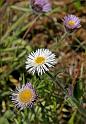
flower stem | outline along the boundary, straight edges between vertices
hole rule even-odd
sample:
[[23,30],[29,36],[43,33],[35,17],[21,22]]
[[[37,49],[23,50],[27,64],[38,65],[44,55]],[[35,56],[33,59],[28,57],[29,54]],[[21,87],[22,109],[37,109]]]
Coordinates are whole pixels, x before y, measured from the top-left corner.
[[38,18],[39,18],[41,14],[37,16],[36,17],[32,22],[31,25],[26,31],[23,37],[24,40],[25,38],[28,33],[32,28],[36,22]]
[[[47,74],[53,81],[55,85],[58,84],[58,85],[61,89],[65,91],[65,89],[63,85],[59,82],[59,78],[58,81],[53,75],[52,77],[52,73],[51,75],[48,71]],[[56,82],[56,83],[55,84],[55,82]]]

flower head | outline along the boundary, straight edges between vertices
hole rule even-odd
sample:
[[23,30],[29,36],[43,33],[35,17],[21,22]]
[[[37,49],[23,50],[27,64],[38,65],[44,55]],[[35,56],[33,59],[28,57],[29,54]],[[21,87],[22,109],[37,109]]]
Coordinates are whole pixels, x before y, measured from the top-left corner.
[[80,19],[74,15],[67,15],[69,16],[65,16],[63,20],[64,24],[67,28],[72,29],[79,28],[80,26]]
[[30,0],[30,4],[33,11],[37,13],[47,12],[51,10],[51,5],[48,0]]
[[21,110],[27,107],[32,107],[33,103],[36,101],[37,96],[35,91],[31,84],[32,83],[26,83],[24,86],[23,84],[21,88],[20,86],[18,87],[17,87],[15,91],[12,91],[12,101],[15,105],[15,106]]
[[32,52],[32,53],[28,55],[28,57],[26,61],[26,68],[28,72],[34,74],[35,72],[39,74],[37,75],[41,74],[42,76],[42,73],[46,73],[44,72],[50,70],[47,68],[51,67],[56,64],[55,55],[56,54],[54,54],[50,51],[47,49],[39,49],[37,50],[35,51],[37,52]]

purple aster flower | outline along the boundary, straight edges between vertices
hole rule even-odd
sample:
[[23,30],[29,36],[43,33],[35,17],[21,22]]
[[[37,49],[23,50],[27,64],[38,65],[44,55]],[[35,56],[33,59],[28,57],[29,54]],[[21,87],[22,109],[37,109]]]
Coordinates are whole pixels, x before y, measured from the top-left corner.
[[17,90],[13,91],[12,92],[12,101],[15,105],[15,106],[21,110],[27,107],[32,107],[34,102],[36,101],[37,97],[37,95],[34,89],[31,84],[32,83],[26,83],[26,84],[21,86],[20,88],[20,86],[15,89]]
[[30,4],[32,9],[35,13],[47,12],[51,10],[51,5],[48,0],[30,0]]
[[80,23],[80,19],[74,15],[67,15],[69,16],[65,16],[63,20],[64,24],[67,28],[72,29],[79,28],[81,26]]

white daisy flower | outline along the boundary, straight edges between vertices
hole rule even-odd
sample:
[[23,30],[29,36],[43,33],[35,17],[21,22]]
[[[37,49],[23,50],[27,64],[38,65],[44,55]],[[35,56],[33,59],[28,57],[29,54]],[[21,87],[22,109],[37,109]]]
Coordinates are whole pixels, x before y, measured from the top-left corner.
[[15,89],[17,90],[13,91],[12,92],[12,98],[11,96],[12,100],[12,101],[15,105],[15,106],[21,110],[27,107],[32,107],[33,103],[36,101],[37,97],[37,95],[34,89],[31,84],[32,83],[26,83],[26,84],[21,86],[20,88],[20,86]]
[[54,54],[50,51],[48,50],[50,49],[39,49],[34,52],[31,52],[31,54],[29,54],[27,59],[26,62],[26,66],[27,72],[34,74],[35,72],[39,74],[37,75],[41,74],[41,76],[44,72],[45,74],[45,71],[49,71],[49,67],[51,67],[56,64],[56,61],[55,54]]

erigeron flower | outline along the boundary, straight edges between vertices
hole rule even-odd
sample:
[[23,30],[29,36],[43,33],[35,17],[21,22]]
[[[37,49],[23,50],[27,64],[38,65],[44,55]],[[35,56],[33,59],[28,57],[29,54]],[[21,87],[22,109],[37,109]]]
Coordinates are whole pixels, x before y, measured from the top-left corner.
[[32,107],[34,102],[36,101],[37,97],[37,95],[34,89],[31,84],[32,83],[26,83],[26,84],[21,86],[20,88],[20,86],[15,89],[17,90],[13,91],[12,92],[12,96],[11,97],[12,101],[15,105],[15,106],[21,110],[27,107]]
[[45,74],[45,71],[49,71],[49,67],[51,67],[56,64],[56,61],[55,54],[54,54],[50,51],[48,50],[50,49],[39,49],[34,52],[30,52],[32,53],[28,55],[26,62],[26,66],[27,72],[34,74],[35,72],[39,74],[37,75],[41,74],[41,76],[44,72]]
[[80,26],[80,19],[74,15],[67,15],[69,16],[65,16],[63,20],[64,25],[69,29],[73,29],[81,27]]
[[30,5],[33,11],[36,13],[49,12],[51,9],[51,5],[49,1],[47,0],[30,0]]

